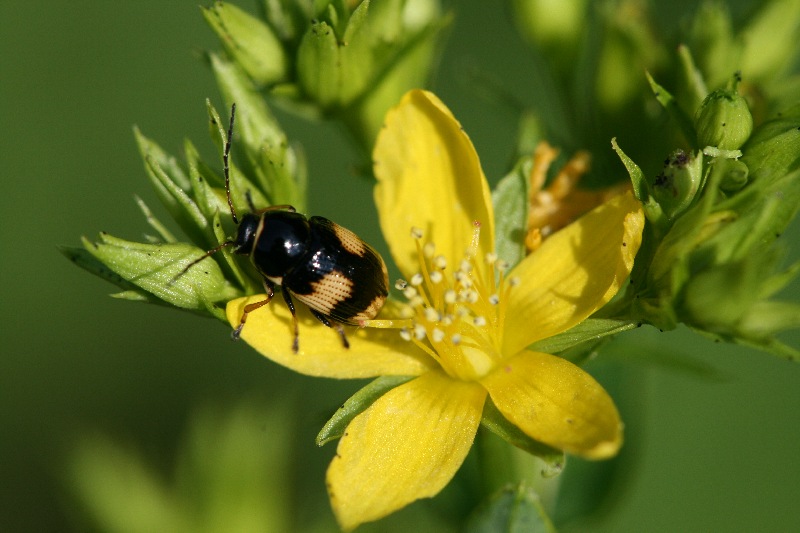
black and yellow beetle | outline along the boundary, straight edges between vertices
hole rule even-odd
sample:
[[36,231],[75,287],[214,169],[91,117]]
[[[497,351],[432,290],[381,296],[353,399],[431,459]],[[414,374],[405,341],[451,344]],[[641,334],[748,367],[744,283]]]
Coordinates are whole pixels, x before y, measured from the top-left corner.
[[341,324],[357,325],[376,316],[382,307],[388,294],[388,274],[384,261],[376,251],[351,231],[323,217],[314,216],[307,218],[288,205],[272,206],[246,214],[239,223],[231,198],[228,161],[235,114],[235,103],[232,107],[227,140],[223,156],[226,193],[233,220],[238,225],[236,239],[225,241],[185,267],[179,276],[201,261],[224,247],[231,246],[235,254],[249,256],[251,262],[262,278],[266,293],[266,299],[246,305],[239,324],[232,334],[237,339],[245,324],[248,314],[269,303],[274,295],[275,286],[279,286],[293,318],[294,338],[292,349],[296,353],[299,347],[298,323],[292,296],[308,306],[312,314],[324,325],[337,329],[346,348],[350,347]]

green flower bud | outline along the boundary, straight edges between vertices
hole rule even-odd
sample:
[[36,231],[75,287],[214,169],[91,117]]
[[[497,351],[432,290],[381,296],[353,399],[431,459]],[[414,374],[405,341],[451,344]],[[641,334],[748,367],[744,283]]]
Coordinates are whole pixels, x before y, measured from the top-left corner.
[[233,58],[258,86],[271,85],[286,79],[288,69],[286,56],[281,42],[270,27],[262,21],[231,4],[216,2],[209,8],[203,8],[203,14],[208,23],[218,36],[227,53]]
[[688,208],[693,201],[702,183],[703,175],[703,157],[700,151],[695,155],[686,153],[682,150],[678,150],[665,160],[662,172],[656,176],[651,186],[653,196],[669,219],[673,219]]
[[521,34],[529,41],[544,50],[547,57],[553,59],[554,66],[572,68],[572,63],[575,59],[580,44],[584,38],[588,21],[587,12],[589,5],[588,0],[514,0],[512,4],[515,22]]
[[726,150],[736,150],[746,142],[753,130],[753,119],[746,101],[738,92],[736,88],[739,80],[738,74],[728,88],[714,91],[705,98],[695,116],[695,125],[699,147],[711,146]]

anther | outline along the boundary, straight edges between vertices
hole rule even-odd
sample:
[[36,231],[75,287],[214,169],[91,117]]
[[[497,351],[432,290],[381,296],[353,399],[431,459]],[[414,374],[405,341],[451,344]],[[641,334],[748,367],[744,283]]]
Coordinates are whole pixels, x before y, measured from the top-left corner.
[[418,296],[418,292],[416,288],[409,286],[410,287],[406,287],[403,291],[404,296],[409,300],[413,299],[414,297]]
[[457,296],[456,292],[452,289],[447,289],[444,294],[444,299],[445,303],[451,305],[455,303],[457,299]]
[[420,285],[423,283],[424,279],[421,273],[417,273],[412,276],[412,277],[410,281],[410,284],[415,287]]
[[396,289],[401,291],[405,290],[408,285],[406,281],[402,279],[398,279],[395,283],[395,285],[394,285]]
[[447,266],[447,262],[446,258],[442,255],[437,255],[433,260],[433,262],[434,266],[440,270],[444,270]]
[[415,227],[411,227],[411,234],[412,238],[419,239],[423,238],[423,231],[419,228]]
[[482,327],[486,326],[487,323],[485,317],[481,316],[478,316],[473,319],[473,324],[478,327]]
[[432,331],[432,340],[437,343],[442,341],[444,339],[445,335],[444,331],[438,328],[434,328]]
[[432,242],[427,242],[423,247],[423,254],[427,259],[431,259],[433,256],[435,252],[435,244]]
[[492,294],[488,299],[489,303],[493,305],[498,305],[500,301],[499,295],[497,294]]
[[412,339],[411,332],[406,328],[402,328],[399,333],[401,338],[406,341],[410,341]]
[[425,317],[427,321],[432,323],[436,323],[440,321],[441,317],[438,311],[431,307],[426,307],[424,311]]
[[418,324],[414,326],[414,336],[417,340],[421,341],[425,339],[427,335],[427,333],[425,327],[420,324]]
[[443,274],[439,271],[434,271],[430,273],[430,278],[433,283],[436,284],[440,283],[443,279]]

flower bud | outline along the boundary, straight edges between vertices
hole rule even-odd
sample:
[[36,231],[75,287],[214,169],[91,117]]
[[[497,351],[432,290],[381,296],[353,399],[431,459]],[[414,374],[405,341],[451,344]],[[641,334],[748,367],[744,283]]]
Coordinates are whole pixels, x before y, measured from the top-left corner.
[[672,219],[687,209],[694,199],[701,185],[703,176],[703,157],[700,151],[696,155],[678,150],[665,160],[662,172],[656,176],[652,184],[652,194],[668,218]]
[[210,8],[203,8],[203,14],[210,26],[218,36],[227,53],[236,61],[257,86],[269,85],[285,80],[288,70],[287,59],[281,42],[270,27],[261,20],[251,15],[234,5],[216,1]]
[[746,101],[736,90],[739,78],[737,74],[728,88],[714,91],[705,98],[695,116],[695,125],[699,147],[711,146],[726,150],[736,150],[744,144],[751,134],[753,127],[753,119]]

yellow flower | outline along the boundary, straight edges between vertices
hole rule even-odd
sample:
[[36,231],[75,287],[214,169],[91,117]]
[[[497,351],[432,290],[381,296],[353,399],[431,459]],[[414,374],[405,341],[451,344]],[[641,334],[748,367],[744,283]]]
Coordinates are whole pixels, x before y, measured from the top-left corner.
[[[533,439],[586,458],[599,459],[615,455],[622,443],[622,422],[610,396],[590,375],[562,358],[526,349],[533,343],[566,330],[585,319],[615,295],[628,275],[640,243],[644,220],[639,203],[629,194],[619,195],[553,235],[511,270],[494,256],[494,216],[489,189],[474,148],[450,111],[431,92],[411,91],[388,114],[374,151],[375,195],[381,226],[395,262],[406,278],[399,286],[409,301],[407,305],[390,302],[372,326],[349,332],[350,350],[344,350],[336,333],[313,325],[311,315],[301,309],[301,352],[291,353],[292,335],[288,310],[275,302],[252,314],[240,337],[271,360],[308,375],[344,378],[404,375],[417,377],[387,392],[349,423],[327,472],[327,484],[332,507],[341,526],[346,530],[387,515],[416,500],[435,495],[451,480],[472,446],[487,395],[507,419]],[[227,308],[230,324],[238,325],[243,306],[261,296],[231,301]]]

